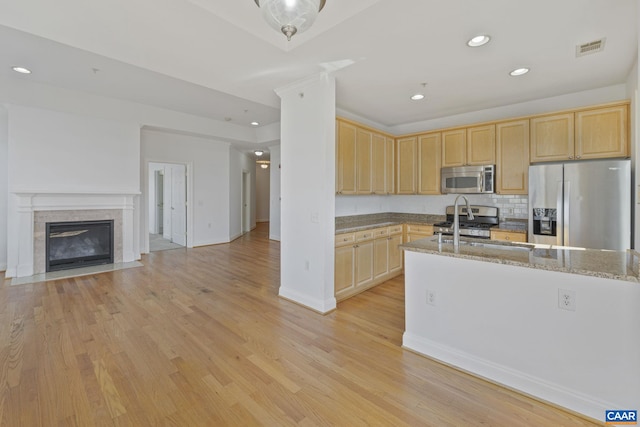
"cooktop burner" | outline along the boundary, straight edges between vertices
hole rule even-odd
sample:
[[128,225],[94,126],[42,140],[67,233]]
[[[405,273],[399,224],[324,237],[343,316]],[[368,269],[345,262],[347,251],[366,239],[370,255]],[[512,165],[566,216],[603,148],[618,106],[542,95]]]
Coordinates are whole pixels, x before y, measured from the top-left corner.
[[[468,220],[467,212],[465,206],[459,206],[460,235],[464,236],[484,238],[490,238],[490,228],[497,226],[499,222],[498,209],[494,207],[484,206],[470,206],[474,216],[474,220]],[[440,223],[434,224],[434,232],[449,235],[453,234],[454,206],[449,206],[446,210],[446,221]]]

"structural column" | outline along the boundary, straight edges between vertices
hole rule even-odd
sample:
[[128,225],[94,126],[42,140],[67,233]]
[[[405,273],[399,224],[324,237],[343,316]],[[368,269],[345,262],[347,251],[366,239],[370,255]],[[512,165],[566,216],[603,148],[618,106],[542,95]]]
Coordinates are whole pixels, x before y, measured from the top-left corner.
[[335,186],[335,77],[330,73],[322,73],[276,90],[281,99],[281,283],[279,295],[322,313],[335,309],[334,284]]

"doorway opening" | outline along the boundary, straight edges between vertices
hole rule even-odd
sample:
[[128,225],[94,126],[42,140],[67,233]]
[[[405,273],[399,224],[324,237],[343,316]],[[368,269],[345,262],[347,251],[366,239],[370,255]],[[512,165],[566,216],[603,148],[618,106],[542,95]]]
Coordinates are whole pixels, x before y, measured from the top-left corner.
[[187,169],[185,164],[160,163],[150,162],[149,167],[149,248],[150,252],[164,250],[182,248],[186,246],[187,238]]
[[251,229],[251,175],[249,171],[243,170],[242,175],[242,191],[241,204],[242,202],[241,211],[241,233],[244,234],[250,231]]

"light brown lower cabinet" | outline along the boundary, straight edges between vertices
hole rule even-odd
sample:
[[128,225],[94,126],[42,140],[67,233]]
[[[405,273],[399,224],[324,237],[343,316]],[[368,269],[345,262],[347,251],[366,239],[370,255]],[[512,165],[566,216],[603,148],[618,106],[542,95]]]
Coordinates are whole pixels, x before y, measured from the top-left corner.
[[402,242],[402,225],[398,225],[351,233],[338,234],[335,238],[335,296],[338,301],[345,299],[401,274],[402,270],[402,252],[398,247]]
[[499,240],[513,242],[527,242],[527,234],[525,233],[513,232],[497,230],[491,230],[490,235],[490,240]]
[[434,229],[433,225],[419,225],[409,224],[405,227],[407,228],[406,233],[407,237],[406,241],[410,242],[428,237],[433,235]]

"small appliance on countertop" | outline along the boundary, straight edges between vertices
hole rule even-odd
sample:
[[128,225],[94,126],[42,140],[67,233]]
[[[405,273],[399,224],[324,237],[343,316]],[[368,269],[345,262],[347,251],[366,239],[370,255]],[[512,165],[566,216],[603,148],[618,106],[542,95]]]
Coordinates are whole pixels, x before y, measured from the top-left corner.
[[[499,224],[499,217],[498,208],[489,206],[470,205],[474,217],[473,221],[468,219],[466,206],[459,206],[460,236],[490,239],[490,229]],[[440,223],[434,224],[434,234],[453,235],[454,206],[447,206],[446,211],[446,221]]]

